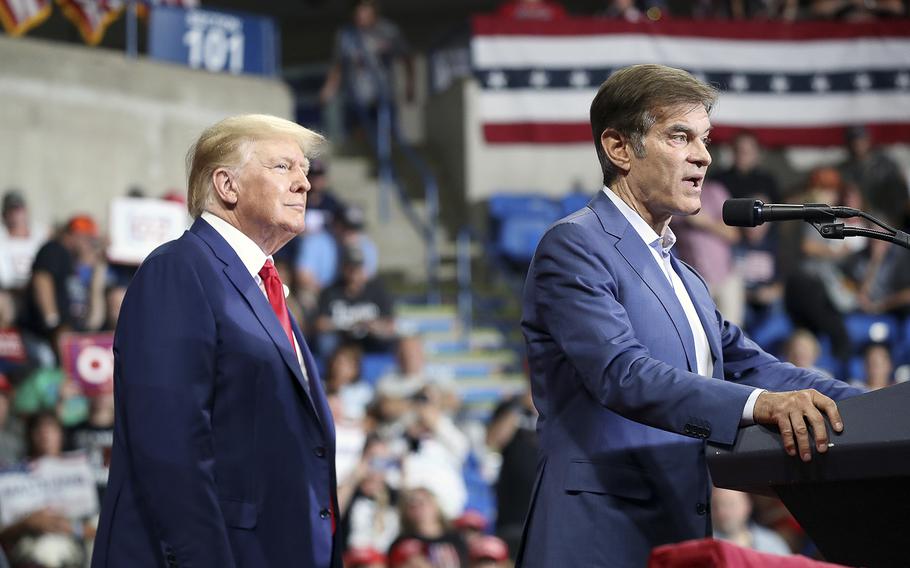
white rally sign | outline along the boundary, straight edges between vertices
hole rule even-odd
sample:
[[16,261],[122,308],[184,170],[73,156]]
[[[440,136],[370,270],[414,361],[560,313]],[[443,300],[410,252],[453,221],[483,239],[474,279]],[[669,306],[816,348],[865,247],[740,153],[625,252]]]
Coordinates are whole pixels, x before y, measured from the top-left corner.
[[99,506],[95,478],[86,456],[82,453],[76,453],[60,457],[51,457],[41,458],[32,462],[25,468],[17,468],[0,472],[0,526],[6,526],[34,512],[44,508],[50,508],[70,518],[77,519],[93,515],[98,512]]

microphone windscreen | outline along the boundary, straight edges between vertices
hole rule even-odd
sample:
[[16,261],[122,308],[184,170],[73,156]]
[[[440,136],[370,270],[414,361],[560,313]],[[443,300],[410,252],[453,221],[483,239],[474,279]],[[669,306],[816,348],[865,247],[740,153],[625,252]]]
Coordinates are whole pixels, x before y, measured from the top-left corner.
[[758,200],[746,198],[727,199],[723,204],[722,215],[724,223],[729,226],[742,227],[754,227],[760,222],[756,217],[756,205],[762,204]]

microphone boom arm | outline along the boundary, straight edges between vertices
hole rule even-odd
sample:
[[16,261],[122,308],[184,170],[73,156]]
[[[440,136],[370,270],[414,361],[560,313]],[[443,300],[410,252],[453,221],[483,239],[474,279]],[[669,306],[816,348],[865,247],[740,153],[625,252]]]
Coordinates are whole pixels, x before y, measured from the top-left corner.
[[[862,211],[847,207],[831,207],[831,215],[830,220],[822,221],[808,221],[819,233],[823,238],[832,239],[842,239],[849,236],[860,236],[887,241],[910,250],[910,234],[894,228],[873,216]],[[849,226],[834,221],[835,218],[848,218],[850,217],[861,217],[886,230],[883,231]]]

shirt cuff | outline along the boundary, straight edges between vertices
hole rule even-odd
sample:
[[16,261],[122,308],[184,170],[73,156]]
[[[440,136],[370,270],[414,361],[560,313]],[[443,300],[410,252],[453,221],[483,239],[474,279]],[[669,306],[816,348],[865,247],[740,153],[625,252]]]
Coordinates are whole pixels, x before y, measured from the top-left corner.
[[754,415],[754,407],[758,398],[766,389],[757,388],[752,391],[745,404],[740,422],[740,426],[749,426],[755,424]]

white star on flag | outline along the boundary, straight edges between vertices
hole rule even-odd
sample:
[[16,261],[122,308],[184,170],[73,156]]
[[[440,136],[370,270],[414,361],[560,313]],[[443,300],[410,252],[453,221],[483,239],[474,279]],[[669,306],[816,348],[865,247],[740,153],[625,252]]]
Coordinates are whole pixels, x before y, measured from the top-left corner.
[[549,83],[549,79],[548,75],[545,71],[539,70],[534,70],[530,75],[529,80],[529,84],[534,87],[540,89],[546,87]]
[[747,76],[739,74],[733,74],[730,79],[730,86],[734,91],[741,92],[749,90],[749,81]]
[[872,80],[871,76],[867,73],[857,73],[854,78],[854,85],[857,89],[862,90],[869,90],[872,86]]
[[487,85],[492,88],[497,89],[502,89],[508,86],[508,80],[504,72],[498,71],[492,71],[487,76]]
[[826,75],[816,75],[812,77],[811,85],[812,89],[817,92],[827,92],[830,88],[830,82]]
[[777,93],[782,93],[788,91],[790,87],[789,80],[784,76],[780,75],[776,75],[771,78],[770,88]]
[[569,84],[574,87],[579,88],[587,87],[590,83],[590,79],[588,73],[582,70],[574,70],[570,75],[569,80]]

